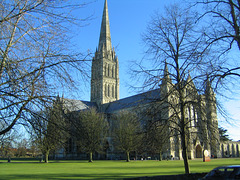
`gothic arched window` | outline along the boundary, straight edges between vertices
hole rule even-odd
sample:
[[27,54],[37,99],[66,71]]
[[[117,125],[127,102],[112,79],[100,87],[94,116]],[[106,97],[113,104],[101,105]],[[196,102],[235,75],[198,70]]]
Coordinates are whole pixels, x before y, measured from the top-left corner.
[[110,97],[110,85],[108,85],[108,97]]
[[115,78],[115,66],[113,66],[112,69],[112,77]]
[[114,84],[112,87],[112,97],[114,98],[115,97],[114,94],[115,90],[114,92]]
[[107,84],[105,84],[105,96],[107,96],[108,88],[107,89]]
[[107,75],[109,78],[110,74],[110,65],[108,63],[108,75]]
[[110,64],[109,69],[109,77],[112,77],[112,66]]
[[107,64],[105,64],[105,74],[103,75],[107,76]]
[[115,95],[116,100],[118,97],[118,89],[117,88],[118,86],[116,84],[115,90],[116,88]]
[[105,76],[105,71],[106,73],[105,69],[105,65],[106,67],[105,63],[103,66],[103,76]]

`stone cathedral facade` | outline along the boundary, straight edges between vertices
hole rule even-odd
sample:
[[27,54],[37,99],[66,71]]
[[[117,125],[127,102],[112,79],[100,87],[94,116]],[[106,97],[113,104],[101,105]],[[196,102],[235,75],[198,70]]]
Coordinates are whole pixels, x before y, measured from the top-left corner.
[[[92,61],[91,82],[91,102],[68,99],[63,99],[65,106],[68,110],[68,111],[75,112],[93,107],[104,113],[111,127],[111,116],[123,110],[136,112],[140,116],[146,113],[150,108],[153,112],[157,108],[160,113],[157,115],[169,121],[169,126],[174,127],[169,120],[173,112],[163,103],[158,101],[171,90],[174,85],[168,75],[168,69],[165,65],[164,75],[164,79],[159,89],[158,89],[119,100],[119,65],[118,58],[112,46],[111,40],[109,20],[107,0],[105,0],[99,42],[95,55]],[[188,155],[190,159],[199,158],[203,157],[203,150],[208,150],[209,155],[213,155],[216,157],[226,157],[228,156],[239,157],[240,144],[236,142],[221,143],[219,140],[218,128],[218,124],[215,95],[210,86],[207,87],[205,94],[198,94],[192,81],[190,75],[185,82],[190,84],[186,87],[186,93],[195,92],[187,97],[195,101],[199,101],[201,107],[193,105],[189,105],[186,111],[186,113],[191,122],[189,126],[188,139]],[[180,137],[177,133],[173,131],[174,136],[169,137],[164,146],[163,153],[163,158],[172,157],[176,159],[182,159],[182,155]],[[68,148],[59,152],[56,156],[68,158],[80,158],[77,147],[73,137],[72,136]],[[113,145],[111,135],[107,139],[108,148],[105,151],[104,159],[119,159],[124,157],[124,153],[117,151]],[[172,97],[169,101],[177,101],[177,98]],[[142,119],[146,119],[148,117],[142,117]],[[195,128],[200,126],[202,128]]]

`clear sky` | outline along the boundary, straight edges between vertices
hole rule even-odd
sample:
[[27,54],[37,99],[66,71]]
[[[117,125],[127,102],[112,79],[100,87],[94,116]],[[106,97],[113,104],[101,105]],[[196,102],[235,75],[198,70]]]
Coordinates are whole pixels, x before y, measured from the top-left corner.
[[[174,0],[159,1],[157,0],[108,0],[108,6],[110,23],[110,27],[112,43],[113,47],[114,47],[119,60],[120,72],[120,98],[127,97],[136,93],[128,90],[128,85],[131,81],[128,76],[129,66],[130,62],[141,59],[143,56],[143,44],[141,40],[141,34],[145,32],[146,27],[152,16],[155,11],[162,11],[165,5],[171,2],[174,2]],[[79,16],[84,18],[84,15],[93,15],[92,20],[85,22],[89,24],[80,28],[75,36],[75,43],[79,49],[84,51],[88,49],[93,52],[94,52],[98,44],[100,34],[100,30],[103,10],[105,0],[97,0],[79,11]],[[90,90],[88,87],[87,91],[84,95],[84,99],[89,100],[90,98]]]
[[[181,0],[108,0],[108,5],[110,24],[110,28],[112,41],[112,45],[115,47],[116,53],[119,59],[120,73],[120,98],[124,98],[137,93],[130,90],[128,84],[131,84],[131,80],[128,72],[130,62],[141,59],[143,56],[143,44],[141,40],[141,35],[146,29],[147,25],[155,11],[163,12],[164,6],[170,3],[177,2],[181,2]],[[86,22],[87,26],[80,27],[74,36],[74,42],[79,51],[85,51],[89,49],[92,52],[94,52],[98,44],[103,9],[105,0],[92,0],[93,2],[78,12],[80,18],[93,15],[91,20]],[[235,123],[227,123],[219,117],[220,126],[227,128],[231,138],[235,140],[240,140],[240,122],[239,124],[240,117],[239,113],[240,103],[240,97],[236,100],[232,100],[224,103],[226,108],[234,119]],[[82,87],[82,93],[79,94],[77,98],[84,100],[90,100],[90,80],[86,87]],[[86,2],[92,1],[90,0]]]

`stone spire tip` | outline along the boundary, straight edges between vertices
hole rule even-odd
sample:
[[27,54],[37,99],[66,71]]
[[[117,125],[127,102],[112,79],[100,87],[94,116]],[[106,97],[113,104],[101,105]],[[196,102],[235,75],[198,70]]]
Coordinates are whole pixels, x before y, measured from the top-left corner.
[[99,45],[98,49],[100,49],[98,50],[102,49],[103,46],[105,46],[106,50],[111,50],[112,48],[111,42],[110,27],[108,11],[108,7],[107,0],[105,0],[103,13],[102,18],[101,30],[100,34]]

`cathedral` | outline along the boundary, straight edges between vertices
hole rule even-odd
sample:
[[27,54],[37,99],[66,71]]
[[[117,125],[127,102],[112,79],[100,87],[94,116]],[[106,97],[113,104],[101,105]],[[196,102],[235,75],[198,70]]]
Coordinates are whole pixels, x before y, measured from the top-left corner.
[[[109,20],[107,0],[105,0],[100,33],[99,43],[92,61],[91,80],[91,98],[90,102],[86,101],[67,99],[63,98],[64,104],[68,111],[75,112],[94,107],[104,114],[108,121],[111,122],[112,115],[116,114],[123,110],[136,112],[140,116],[150,110],[148,109],[154,110],[158,109],[161,113],[157,115],[167,120],[172,116],[172,112],[160,101],[161,97],[167,94],[173,85],[168,75],[168,68],[166,64],[163,72],[164,78],[159,89],[157,89],[122,99],[119,99],[119,61],[112,45],[111,40]],[[186,81],[186,82],[190,82],[188,87],[186,87],[186,93],[194,91],[196,95],[192,96],[188,95],[188,98],[193,98],[193,101],[201,101],[201,107],[190,104],[186,111],[187,117],[192,120],[189,126],[188,141],[187,140],[188,148],[188,158],[192,159],[197,158],[202,158],[204,150],[208,150],[209,156],[220,157],[239,157],[239,143],[233,142],[222,143],[219,141],[218,124],[215,95],[209,85],[205,94],[198,94],[194,89],[194,83],[193,85],[190,75]],[[182,152],[180,138],[175,132],[175,135],[168,138],[163,148],[162,157],[165,158],[171,157],[175,159],[182,159]],[[108,148],[105,153],[105,159],[121,159],[124,155],[116,150],[110,136],[107,139]],[[73,139],[69,145],[68,151],[62,150],[56,156],[60,158],[62,157],[69,158],[79,158],[77,147]],[[177,98],[173,99],[168,101],[177,101]],[[201,124],[201,128],[198,127],[197,124]]]

